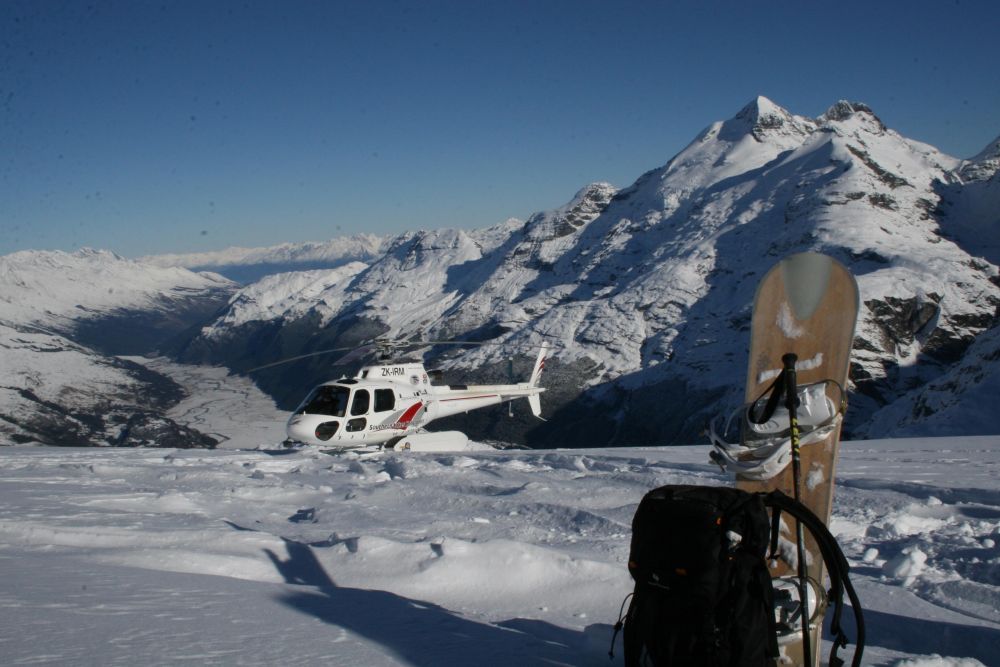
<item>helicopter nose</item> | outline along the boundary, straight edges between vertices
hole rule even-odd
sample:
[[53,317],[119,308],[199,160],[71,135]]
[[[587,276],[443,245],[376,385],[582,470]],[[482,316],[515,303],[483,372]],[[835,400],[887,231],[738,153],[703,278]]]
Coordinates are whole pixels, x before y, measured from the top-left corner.
[[329,416],[317,415],[293,415],[286,427],[286,434],[290,439],[309,444],[320,444],[329,440],[337,433],[340,425],[338,421],[332,420]]

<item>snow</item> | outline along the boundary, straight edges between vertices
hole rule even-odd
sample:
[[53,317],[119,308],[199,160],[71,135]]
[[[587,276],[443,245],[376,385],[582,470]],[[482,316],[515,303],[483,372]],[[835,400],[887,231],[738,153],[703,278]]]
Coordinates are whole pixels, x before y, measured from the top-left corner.
[[224,367],[196,366],[174,363],[164,358],[123,357],[126,359],[169,377],[186,389],[188,395],[164,414],[177,422],[196,429],[217,439],[219,448],[254,448],[282,441],[285,437],[285,424],[290,414],[277,409],[273,400],[265,394],[246,376],[233,375]]
[[218,319],[202,331],[207,338],[215,337],[223,328],[236,327],[251,322],[299,316],[313,310],[329,313],[339,309],[344,298],[344,291],[351,279],[368,266],[361,262],[352,262],[334,269],[280,273],[268,276],[240,290],[234,295],[224,316]]
[[73,319],[129,308],[155,308],[165,301],[165,296],[178,296],[204,290],[230,289],[233,284],[220,276],[206,273],[198,274],[182,268],[160,267],[123,258],[110,252],[85,248],[72,253],[57,251],[22,251],[0,257],[0,285],[5,286],[0,298],[0,321],[19,323],[36,323],[62,329]]
[[351,259],[376,255],[386,241],[385,237],[369,234],[358,234],[322,242],[288,243],[262,248],[231,247],[218,251],[182,254],[164,254],[144,257],[140,260],[160,267],[183,267],[194,269],[201,267],[223,267],[257,265],[289,265],[324,262],[332,266]]
[[[607,658],[612,626],[631,583],[626,567],[631,517],[643,493],[664,483],[727,484],[731,481],[707,461],[707,446],[570,450],[495,450],[484,448],[455,453],[326,454],[259,443],[270,418],[276,440],[281,417],[250,384],[228,383],[221,370],[178,366],[160,360],[149,362],[186,385],[192,396],[172,416],[190,415],[206,430],[228,438],[218,450],[88,449],[20,446],[0,448],[0,603],[6,611],[0,641],[6,664],[242,664],[425,665],[452,664],[621,664],[621,646],[613,663]],[[1000,639],[1000,435],[974,438],[886,440],[843,443],[832,526],[852,565],[854,580],[865,607],[869,636],[864,665],[995,665]]]
[[[48,404],[69,405],[81,419],[112,399],[129,409],[146,389],[125,364],[141,364],[182,384],[189,394],[164,415],[222,440],[217,450],[0,447],[0,652],[6,664],[532,664],[606,665],[608,645],[621,602],[631,588],[626,563],[632,513],[645,491],[669,483],[728,484],[731,480],[707,463],[707,446],[498,451],[477,443],[456,454],[336,455],[280,448],[286,416],[249,381],[220,368],[183,366],[160,359],[102,357],[69,337],[82,319],[162,308],[199,294],[236,291],[229,280],[172,267],[213,265],[273,274],[234,293],[227,310],[201,333],[226,345],[233,332],[257,323],[314,320],[321,329],[346,313],[371,317],[395,336],[456,336],[498,327],[516,343],[561,340],[560,361],[587,359],[599,370],[584,381],[635,390],[665,379],[706,391],[743,373],[743,327],[756,279],[780,254],[818,248],[851,260],[865,303],[855,364],[878,384],[899,371],[900,387],[875,400],[856,390],[852,409],[862,434],[889,439],[844,443],[831,525],[852,565],[869,626],[865,664],[923,667],[998,664],[1000,644],[1000,438],[994,400],[1000,389],[1000,330],[994,326],[997,266],[997,250],[986,231],[996,228],[998,142],[965,163],[891,131],[865,106],[841,101],[819,119],[800,118],[759,96],[731,120],[713,124],[678,156],[619,193],[608,184],[593,183],[560,208],[476,231],[409,232],[392,239],[368,237],[134,262],[102,251],[16,253],[0,258],[0,358],[6,378],[0,397],[12,429]],[[922,372],[917,363],[943,333],[947,341],[975,340],[963,357]],[[478,367],[495,353],[484,347],[456,363]],[[624,425],[648,415],[621,412]]]
[[[1000,297],[997,241],[1000,143],[994,142],[971,160],[960,160],[892,131],[863,103],[840,101],[816,119],[793,114],[765,97],[756,97],[731,119],[713,123],[683,151],[620,191],[605,183],[588,184],[563,206],[481,230],[411,231],[393,238],[362,236],[257,249],[233,248],[206,255],[147,257],[148,266],[211,266],[252,273],[286,271],[245,286],[194,343],[200,359],[235,365],[273,361],[299,351],[352,345],[368,337],[490,340],[504,345],[486,346],[442,363],[448,370],[506,366],[506,357],[545,340],[558,344],[558,363],[566,369],[567,393],[593,401],[602,414],[625,415],[622,440],[642,435],[628,426],[644,420],[628,412],[648,387],[673,386],[715,401],[742,401],[742,388],[729,380],[744,375],[745,329],[757,279],[781,257],[801,250],[821,251],[843,261],[858,278],[862,303],[854,360],[853,406],[845,427],[854,437],[998,432],[996,373],[967,372],[993,358],[959,359],[973,339],[989,336]],[[710,415],[698,412],[682,420],[668,411],[654,431],[689,440]],[[52,312],[76,317],[78,300],[70,300]],[[552,430],[574,431],[556,414]],[[270,347],[257,344],[264,330],[276,341]],[[270,386],[276,396],[288,393],[276,378]],[[960,418],[962,410],[978,415],[972,422]]]

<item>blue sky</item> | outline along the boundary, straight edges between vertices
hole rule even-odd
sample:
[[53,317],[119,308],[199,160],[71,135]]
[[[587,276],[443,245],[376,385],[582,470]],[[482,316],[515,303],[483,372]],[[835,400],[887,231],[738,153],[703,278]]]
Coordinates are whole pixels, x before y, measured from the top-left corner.
[[764,95],[794,113],[816,117],[840,98],[867,102],[889,127],[957,157],[971,157],[1000,134],[1000,69],[995,65],[1000,2],[959,0],[899,2],[628,2],[552,1],[301,2],[0,0],[0,254],[26,249],[106,248],[127,256],[318,240],[359,232],[386,233],[442,227],[477,228],[564,204],[586,183],[600,180],[626,187],[646,170],[662,165],[713,121],[729,118],[756,95]]

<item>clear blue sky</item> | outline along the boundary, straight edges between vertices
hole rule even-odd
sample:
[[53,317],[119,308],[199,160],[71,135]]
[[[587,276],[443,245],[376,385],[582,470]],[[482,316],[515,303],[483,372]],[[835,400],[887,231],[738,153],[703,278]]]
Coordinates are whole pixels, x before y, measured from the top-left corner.
[[438,1],[406,2],[0,0],[0,254],[27,248],[106,248],[127,256],[326,239],[356,232],[386,233],[441,227],[477,228],[564,204],[583,185],[601,179],[625,187],[645,171],[665,163],[709,123],[730,117],[756,95],[764,95],[794,113],[816,117],[840,98],[867,102],[889,127],[957,157],[971,157],[1000,134],[1000,69],[997,58],[1000,3],[991,0],[795,2]]

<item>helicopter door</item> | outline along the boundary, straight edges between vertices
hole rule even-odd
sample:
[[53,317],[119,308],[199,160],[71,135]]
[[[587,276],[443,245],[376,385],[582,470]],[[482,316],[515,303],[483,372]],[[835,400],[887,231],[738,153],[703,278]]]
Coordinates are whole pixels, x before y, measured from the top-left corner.
[[367,426],[367,420],[365,416],[369,411],[371,403],[371,397],[370,392],[366,389],[356,389],[353,394],[350,411],[351,418],[347,421],[345,432],[352,434],[350,438],[363,437]]

